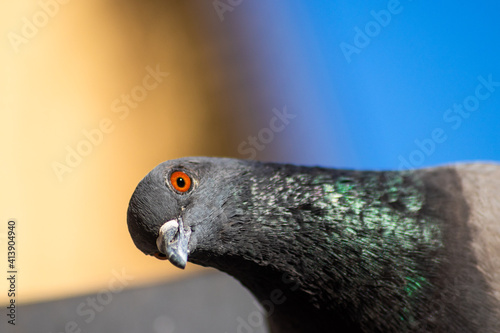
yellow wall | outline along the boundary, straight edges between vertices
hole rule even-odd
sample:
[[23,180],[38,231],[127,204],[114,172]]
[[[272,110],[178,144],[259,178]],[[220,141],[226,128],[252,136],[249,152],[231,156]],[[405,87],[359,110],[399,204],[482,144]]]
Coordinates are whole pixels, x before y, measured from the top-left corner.
[[[17,237],[18,301],[23,303],[69,296],[106,288],[116,272],[124,270],[132,279],[130,285],[166,279],[186,273],[166,263],[143,255],[133,244],[126,227],[126,212],[129,198],[140,179],[154,166],[164,160],[189,155],[206,154],[208,145],[215,145],[223,134],[210,127],[218,116],[205,111],[203,91],[192,64],[197,54],[185,33],[183,17],[179,15],[179,1],[105,1],[101,0],[71,1],[51,8],[53,16],[44,21],[39,1],[4,1],[0,7],[0,64],[0,139],[2,162],[0,177],[0,267],[3,275],[6,268],[6,242],[7,222],[11,217],[17,220]],[[130,94],[133,88],[138,92],[147,73],[146,66],[170,73],[125,118],[112,111],[112,104],[124,94]],[[113,130],[103,134],[102,141],[91,146],[91,150],[71,171],[58,176],[54,170],[54,162],[66,164],[67,149],[86,149],[84,131],[96,130],[103,119]],[[6,281],[2,277],[0,284],[0,303],[6,303]],[[40,25],[37,32],[29,31],[23,18]],[[187,272],[194,272],[201,269],[188,265]],[[56,0],[43,0],[50,4]]]

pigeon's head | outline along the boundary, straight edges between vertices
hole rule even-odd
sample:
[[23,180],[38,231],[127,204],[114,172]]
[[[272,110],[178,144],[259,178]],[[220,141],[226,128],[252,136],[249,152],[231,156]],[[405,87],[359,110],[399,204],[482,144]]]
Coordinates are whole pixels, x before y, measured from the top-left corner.
[[156,167],[139,183],[130,200],[127,216],[128,229],[135,244],[144,254],[153,255],[160,259],[167,259],[176,266],[184,268],[190,253],[196,250],[210,247],[219,233],[218,232],[226,220],[225,207],[234,190],[235,179],[243,166],[239,160],[201,157],[193,157],[167,161]]

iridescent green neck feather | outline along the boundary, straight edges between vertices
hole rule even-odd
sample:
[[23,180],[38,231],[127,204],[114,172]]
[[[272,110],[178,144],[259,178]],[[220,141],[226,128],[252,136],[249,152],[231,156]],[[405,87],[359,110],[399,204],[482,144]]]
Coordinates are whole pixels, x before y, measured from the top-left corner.
[[[221,231],[222,246],[209,256],[209,261],[193,259],[193,261],[216,267],[233,275],[245,285],[264,303],[269,300],[274,291],[282,292],[287,301],[279,305],[271,316],[271,321],[290,322],[290,332],[294,329],[301,332],[301,318],[328,317],[327,323],[323,318],[316,330],[335,326],[339,331],[400,332],[419,330],[423,324],[434,329],[453,327],[442,319],[460,308],[461,300],[455,300],[457,305],[447,304],[446,311],[436,306],[436,295],[443,292],[453,293],[452,286],[453,278],[444,274],[454,256],[450,255],[458,242],[467,242],[467,232],[459,232],[460,239],[448,239],[442,235],[447,229],[442,205],[455,204],[460,193],[458,181],[454,188],[444,190],[433,184],[432,180],[454,176],[450,170],[442,169],[443,175],[430,175],[420,172],[365,172],[299,167],[288,165],[255,163],[238,179],[232,198],[227,202],[224,217],[226,221]],[[458,208],[455,232],[466,229],[467,207],[462,198],[463,206]],[[298,309],[290,305],[298,302],[304,306]],[[481,294],[477,302],[485,301],[487,297]],[[431,202],[433,196],[446,199]]]

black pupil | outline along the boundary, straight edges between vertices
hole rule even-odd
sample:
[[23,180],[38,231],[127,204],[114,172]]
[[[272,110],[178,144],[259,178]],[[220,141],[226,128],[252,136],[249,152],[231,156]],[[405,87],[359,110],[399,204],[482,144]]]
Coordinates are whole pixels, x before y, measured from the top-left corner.
[[186,185],[184,178],[180,177],[179,176],[176,180],[176,183],[179,188],[184,188]]

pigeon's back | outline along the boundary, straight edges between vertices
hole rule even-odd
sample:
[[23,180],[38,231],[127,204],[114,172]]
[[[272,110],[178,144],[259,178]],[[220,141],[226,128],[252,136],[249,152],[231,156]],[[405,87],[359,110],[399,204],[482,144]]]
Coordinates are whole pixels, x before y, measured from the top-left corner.
[[445,308],[452,309],[456,316],[448,311],[446,317],[450,327],[461,327],[475,331],[479,326],[483,332],[500,332],[500,164],[469,163],[417,170],[427,189],[429,211],[441,217],[444,222],[443,230],[447,251],[446,259],[441,265],[441,275],[445,278],[438,293],[434,298],[436,304],[449,304]]
[[472,240],[471,244],[473,252],[477,259],[479,272],[482,272],[496,299],[500,302],[500,165],[490,164],[471,163],[457,165],[456,169],[462,180],[462,186],[464,197],[469,207],[469,222],[471,230],[471,236]]

